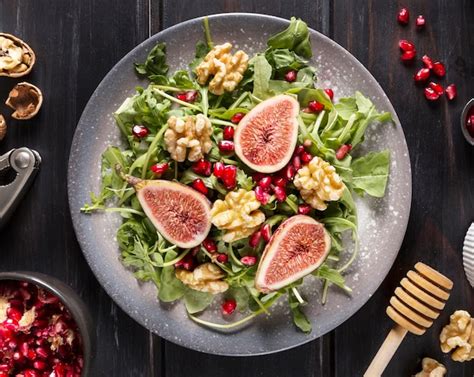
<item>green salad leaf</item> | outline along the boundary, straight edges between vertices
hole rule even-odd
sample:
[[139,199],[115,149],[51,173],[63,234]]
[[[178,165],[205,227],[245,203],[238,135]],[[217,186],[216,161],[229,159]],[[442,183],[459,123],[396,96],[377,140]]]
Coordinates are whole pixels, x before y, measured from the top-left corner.
[[183,297],[186,308],[189,314],[194,314],[200,312],[204,310],[212,303],[214,296],[210,293],[197,291],[193,289],[188,288],[187,287]]
[[154,81],[161,76],[166,76],[168,72],[169,68],[166,62],[166,47],[165,43],[158,43],[150,52],[147,57],[144,63],[135,63],[135,68],[138,74],[142,75],[146,75],[151,81]]
[[352,169],[352,187],[358,191],[356,192],[365,192],[370,195],[379,198],[384,196],[389,175],[390,158],[390,154],[388,150],[377,153],[373,152],[359,158],[353,160],[351,165]]
[[267,45],[272,48],[287,49],[292,51],[304,58],[310,58],[312,55],[311,45],[309,40],[310,34],[306,23],[299,19],[292,17],[288,28],[277,34],[269,38]]

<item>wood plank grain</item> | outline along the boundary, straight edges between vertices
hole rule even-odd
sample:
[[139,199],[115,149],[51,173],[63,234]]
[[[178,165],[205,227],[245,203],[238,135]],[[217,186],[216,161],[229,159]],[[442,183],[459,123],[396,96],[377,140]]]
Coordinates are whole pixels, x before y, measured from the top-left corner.
[[[66,190],[66,175],[70,144],[79,117],[89,97],[102,78],[115,63],[132,48],[148,36],[148,2],[144,0],[103,1],[85,0],[62,1],[28,0],[18,1],[0,0],[0,31],[16,34],[29,43],[37,53],[37,64],[26,80],[36,84],[43,90],[45,98],[43,108],[37,118],[30,121],[21,122],[8,119],[9,129],[7,137],[0,145],[1,154],[14,147],[27,146],[38,150],[43,158],[41,169],[32,187],[7,227],[0,232],[0,270],[34,270],[53,275],[67,282],[77,291],[88,305],[97,324],[97,363],[92,376],[132,376],[159,375],[152,372],[162,363],[155,357],[151,366],[150,353],[161,355],[159,342],[150,342],[149,333],[120,310],[99,286],[83,257],[75,238],[69,214]],[[0,82],[0,101],[2,105],[7,93],[17,80],[2,78]],[[0,112],[10,114],[3,105]]]
[[[474,314],[474,298],[463,272],[461,258],[462,240],[474,213],[474,148],[468,146],[463,139],[459,124],[460,112],[474,84],[474,56],[470,42],[474,28],[471,21],[474,16],[474,3],[467,1],[409,1],[388,3],[382,0],[354,1],[335,0],[333,12],[334,39],[358,58],[381,84],[396,109],[406,136],[411,157],[413,176],[413,195],[411,215],[405,240],[395,264],[387,278],[371,300],[352,318],[336,330],[336,376],[362,375],[392,324],[384,312],[390,296],[400,280],[417,261],[423,261],[445,273],[455,281],[454,288],[446,309],[430,330],[422,337],[408,335],[386,371],[387,376],[408,376],[418,370],[421,357],[431,356],[446,364],[449,375],[470,377],[474,374],[473,363],[456,363],[440,352],[438,334],[450,315],[455,309],[465,309]],[[419,61],[411,66],[405,66],[399,61],[398,39],[408,39],[415,43],[419,57],[426,53],[434,59],[443,61],[447,67],[447,77],[438,81],[444,86],[454,81],[458,88],[458,99],[450,104],[443,97],[437,104],[429,105],[423,95],[422,88],[416,88],[411,75],[422,65]],[[408,27],[400,27],[395,20],[399,6],[407,6],[411,13],[412,21]],[[425,30],[417,32],[413,20],[419,14],[423,14],[428,22]],[[353,347],[360,343],[364,347]]]

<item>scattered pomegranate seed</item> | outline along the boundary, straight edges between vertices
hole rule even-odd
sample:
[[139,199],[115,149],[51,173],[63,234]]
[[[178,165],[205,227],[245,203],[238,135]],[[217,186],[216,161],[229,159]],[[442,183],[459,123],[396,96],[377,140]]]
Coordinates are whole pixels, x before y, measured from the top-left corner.
[[258,186],[259,186],[266,191],[270,189],[272,181],[272,178],[269,176],[263,176],[258,182]]
[[192,170],[197,174],[204,176],[209,176],[211,175],[211,171],[212,165],[210,161],[204,159],[200,159],[200,160],[194,162],[192,166]]
[[260,186],[256,186],[254,190],[256,199],[263,205],[266,205],[268,202],[270,198],[270,196],[266,189],[259,185]]
[[399,43],[399,48],[403,51],[414,51],[415,49],[415,47],[413,43],[407,40],[400,40]]
[[426,68],[421,68],[414,76],[414,81],[418,83],[426,81],[429,78],[430,74],[430,69]]
[[210,253],[213,253],[217,251],[217,246],[214,240],[210,239],[211,238],[206,238],[202,243],[203,247]]
[[223,163],[221,162],[216,162],[214,165],[213,169],[213,173],[216,178],[222,178],[222,176],[224,172],[225,167]]
[[433,63],[433,71],[438,77],[442,77],[445,76],[446,70],[444,64],[438,61],[438,62]]
[[194,102],[196,101],[198,92],[193,90],[189,91],[176,94],[176,98],[182,101],[190,103]]
[[312,160],[313,156],[309,153],[305,151],[300,155],[301,162],[302,161],[305,165],[305,163],[309,163]]
[[280,187],[285,187],[287,183],[287,181],[284,177],[274,176],[272,178],[272,183],[277,186]]
[[149,133],[149,129],[146,127],[142,125],[134,125],[132,128],[132,134],[136,137],[140,139],[146,137]]
[[350,144],[345,144],[340,146],[336,153],[336,157],[339,161],[340,160],[344,159],[347,154],[351,151],[352,147]]
[[235,124],[238,124],[244,116],[246,114],[238,112],[240,113],[238,113],[234,114],[231,119],[231,122]]
[[277,186],[275,186],[274,189],[274,193],[275,197],[278,202],[282,202],[285,201],[286,197],[287,197],[285,189],[281,187]]
[[240,259],[241,263],[245,265],[246,266],[252,266],[256,264],[257,260],[258,259],[254,256],[245,256]]
[[230,126],[225,126],[223,130],[223,138],[226,140],[233,140],[234,136],[234,127]]
[[232,165],[228,165],[224,167],[224,170],[221,178],[224,185],[227,190],[231,190],[235,188],[236,184],[237,167]]
[[431,58],[427,55],[426,54],[422,57],[422,61],[425,67],[429,69],[433,69],[433,62]]
[[401,8],[399,12],[398,11],[397,19],[399,23],[403,25],[407,25],[409,22],[409,12],[407,8]]
[[260,230],[261,232],[262,238],[263,238],[265,242],[269,242],[272,234],[271,228],[270,224],[267,223],[263,225]]
[[327,94],[331,101],[333,100],[334,94],[333,90],[329,88],[325,89],[324,90],[326,94]]
[[450,84],[447,88],[446,86],[445,92],[447,97],[450,101],[454,99],[457,95],[457,89],[455,85],[456,84]]
[[284,77],[286,81],[291,83],[292,82],[296,81],[297,77],[297,72],[295,70],[291,70],[287,72]]
[[430,82],[429,85],[430,89],[431,88],[440,96],[444,94],[444,88],[439,84],[434,82]]
[[298,214],[305,215],[307,215],[311,210],[311,206],[308,204],[300,204],[298,207]]
[[226,299],[222,305],[222,313],[225,315],[231,315],[235,310],[237,306],[237,304],[235,300],[233,299]]
[[175,268],[179,268],[184,269],[188,271],[192,271],[194,269],[195,265],[195,261],[192,254],[189,253],[183,257],[183,258],[174,264]]
[[196,190],[200,192],[204,195],[207,195],[208,193],[208,189],[202,179],[198,178],[199,179],[195,179],[192,183],[192,187]]
[[167,163],[158,163],[151,166],[150,169],[153,173],[157,175],[161,175],[167,171],[169,167],[169,164]]
[[416,25],[418,29],[423,29],[424,27],[426,22],[424,16],[422,15],[418,15],[416,19]]
[[222,140],[218,142],[218,147],[221,153],[226,154],[228,154],[234,151],[235,148],[234,143],[233,141],[227,140]]
[[262,237],[261,232],[260,230],[257,230],[250,236],[249,241],[249,246],[253,248],[255,248],[259,243]]
[[411,51],[406,51],[401,54],[401,60],[404,62],[412,62],[416,56],[416,50],[409,50]]
[[216,258],[218,262],[224,264],[228,262],[228,256],[225,254],[221,253],[219,254],[218,254],[217,258]]
[[294,177],[296,173],[296,170],[294,166],[292,165],[287,165],[284,169],[284,177],[288,180],[292,180]]
[[302,166],[300,156],[294,156],[292,162],[292,164],[295,170],[299,170],[301,167]]
[[439,95],[434,89],[430,87],[426,87],[424,90],[424,93],[427,100],[433,101],[438,100],[439,96]]
[[310,111],[310,112],[317,113],[322,112],[320,111],[324,110],[324,105],[321,103],[317,101],[313,100],[308,103],[308,107]]

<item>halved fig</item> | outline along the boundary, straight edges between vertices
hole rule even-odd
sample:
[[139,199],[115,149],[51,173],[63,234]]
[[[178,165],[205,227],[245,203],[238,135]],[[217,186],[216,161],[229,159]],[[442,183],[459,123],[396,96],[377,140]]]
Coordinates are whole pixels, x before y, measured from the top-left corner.
[[134,185],[138,199],[145,213],[156,228],[165,239],[181,248],[192,248],[202,243],[207,236],[211,228],[210,213],[211,208],[210,203],[205,196],[185,185],[171,181],[161,180],[142,180],[132,177],[128,181]]
[[308,216],[304,215],[296,215],[283,222],[278,228],[265,248],[259,264],[255,280],[255,285],[258,290],[262,292],[268,292],[277,290],[290,284],[312,272],[322,264],[327,256],[331,247],[331,240],[329,235],[323,224]]
[[42,105],[43,97],[41,90],[37,87],[27,82],[23,82],[17,84],[10,92],[7,100],[5,103],[11,108],[15,110],[12,114],[12,117],[19,120],[25,120],[33,118],[39,111]]
[[0,76],[5,76],[17,78],[28,74],[32,69],[35,63],[36,58],[34,52],[29,45],[20,39],[12,35],[4,33],[0,33]]
[[236,129],[234,137],[235,145],[235,152],[240,159],[248,166],[256,171],[264,173],[270,173],[275,172],[281,169],[288,163],[291,158],[296,145],[298,133],[298,125],[297,116],[299,113],[299,104],[296,99],[288,95],[279,95],[262,102],[250,111],[240,122]]

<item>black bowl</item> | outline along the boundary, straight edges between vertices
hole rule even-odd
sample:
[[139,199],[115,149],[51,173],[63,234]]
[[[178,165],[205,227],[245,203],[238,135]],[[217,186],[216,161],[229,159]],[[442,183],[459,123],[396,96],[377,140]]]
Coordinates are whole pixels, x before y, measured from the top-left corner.
[[82,371],[82,377],[87,377],[92,376],[91,367],[94,358],[95,332],[92,319],[88,309],[84,303],[74,290],[61,281],[51,276],[35,272],[21,272],[0,272],[0,280],[10,280],[27,281],[47,290],[59,298],[69,310],[79,329],[82,338],[84,358],[84,365]]

